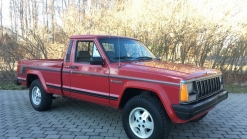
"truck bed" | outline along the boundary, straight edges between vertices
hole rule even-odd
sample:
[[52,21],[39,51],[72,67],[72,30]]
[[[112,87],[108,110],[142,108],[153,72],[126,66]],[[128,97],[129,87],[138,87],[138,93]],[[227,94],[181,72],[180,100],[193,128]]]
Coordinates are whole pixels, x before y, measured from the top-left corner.
[[[39,76],[33,78],[39,78],[41,82],[42,82],[48,86],[43,88],[47,91],[46,92],[48,93],[52,92],[56,94],[62,94],[61,87],[62,84],[61,79],[61,72],[63,63],[63,59],[29,59],[27,60],[19,60],[18,63],[18,71],[20,68],[20,73],[17,78],[18,80],[24,82],[28,87],[28,84],[30,83],[26,82],[26,77],[27,77],[33,73],[37,73],[35,74]],[[49,85],[52,86],[53,86],[53,88],[50,88]],[[55,85],[56,87],[55,89],[54,87]]]
[[35,65],[43,63],[47,63],[45,62],[50,63],[56,63],[57,64],[61,62],[62,63],[63,63],[63,59],[21,59],[23,60],[19,60],[18,63],[19,64],[31,65]]

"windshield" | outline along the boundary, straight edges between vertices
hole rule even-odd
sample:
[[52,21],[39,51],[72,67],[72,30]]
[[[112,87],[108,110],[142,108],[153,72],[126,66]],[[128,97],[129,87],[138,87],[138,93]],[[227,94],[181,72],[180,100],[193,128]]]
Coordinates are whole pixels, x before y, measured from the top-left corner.
[[156,59],[156,57],[154,55],[144,44],[137,40],[135,40],[124,38],[100,38],[99,41],[103,47],[106,54],[111,62],[123,61],[138,60],[147,60]]

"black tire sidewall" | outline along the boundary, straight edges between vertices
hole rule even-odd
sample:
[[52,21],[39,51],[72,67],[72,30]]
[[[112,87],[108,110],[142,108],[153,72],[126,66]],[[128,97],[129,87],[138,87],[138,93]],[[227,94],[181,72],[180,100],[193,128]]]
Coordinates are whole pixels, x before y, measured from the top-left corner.
[[[29,96],[31,104],[34,109],[38,111],[43,111],[49,109],[52,101],[52,94],[47,94],[44,90],[39,80],[34,80],[31,85],[29,91]],[[34,87],[38,87],[40,89],[41,95],[41,101],[39,105],[34,104],[32,98],[32,91]]]
[[141,139],[135,135],[131,129],[129,123],[129,116],[132,110],[138,107],[140,107],[146,109],[150,114],[151,115],[154,122],[154,130],[151,136],[148,138],[146,139],[159,139],[163,138],[163,133],[162,133],[164,128],[163,125],[164,122],[159,111],[158,111],[157,107],[156,107],[150,102],[142,98],[134,98],[130,100],[129,101],[124,108],[123,113],[123,117],[122,117],[124,128],[126,132],[129,137],[129,138],[134,139]]

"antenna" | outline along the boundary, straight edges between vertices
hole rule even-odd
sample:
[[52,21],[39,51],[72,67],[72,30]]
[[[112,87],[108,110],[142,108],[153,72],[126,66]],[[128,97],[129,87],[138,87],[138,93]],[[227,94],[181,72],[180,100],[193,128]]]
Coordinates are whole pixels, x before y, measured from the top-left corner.
[[118,64],[119,62],[118,69],[122,68],[121,67],[120,62],[120,49],[119,36],[118,37],[118,44],[119,54],[118,59],[119,57]]

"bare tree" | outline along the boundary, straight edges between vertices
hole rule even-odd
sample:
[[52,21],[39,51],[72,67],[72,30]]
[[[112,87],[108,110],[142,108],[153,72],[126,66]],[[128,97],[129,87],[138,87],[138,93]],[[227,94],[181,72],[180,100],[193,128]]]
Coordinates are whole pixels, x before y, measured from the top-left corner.
[[[152,0],[92,0],[60,0],[62,1],[48,0],[41,1],[35,0],[10,0],[10,14],[11,28],[5,27],[6,32],[8,32],[9,39],[19,45],[7,50],[14,53],[8,52],[9,56],[19,58],[60,58],[64,51],[64,46],[66,46],[69,36],[77,34],[103,34],[120,35],[138,38],[144,43],[158,56],[164,61],[168,61],[186,64],[193,64],[199,66],[219,69],[229,76],[228,80],[233,80],[231,75],[244,74],[246,67],[247,48],[246,47],[247,33],[246,14],[240,23],[232,23],[230,19],[234,18],[238,19],[242,9],[241,1],[224,3],[222,0],[217,1],[207,0],[195,2],[199,5],[204,6],[204,8],[198,8],[193,1],[189,1]],[[207,10],[208,6],[212,9],[206,14],[202,13],[203,10]],[[23,50],[23,53],[17,53],[14,49],[19,50]],[[1,13],[1,26],[2,24],[2,10]],[[5,54],[4,57],[9,57]]]

